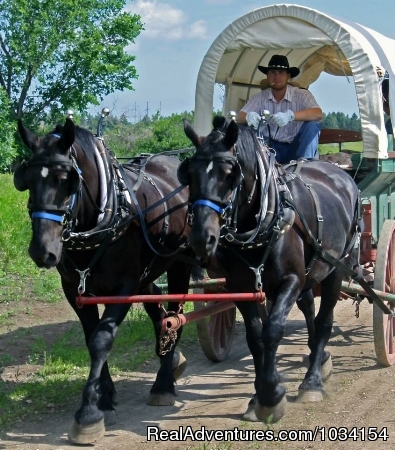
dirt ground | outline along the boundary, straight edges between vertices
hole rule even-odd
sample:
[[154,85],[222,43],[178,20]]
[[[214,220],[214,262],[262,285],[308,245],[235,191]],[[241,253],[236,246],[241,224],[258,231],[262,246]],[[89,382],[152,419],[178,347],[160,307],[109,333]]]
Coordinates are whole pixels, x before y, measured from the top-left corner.
[[[341,301],[336,307],[334,328],[329,347],[333,359],[334,373],[325,385],[325,398],[323,402],[308,404],[296,403],[297,390],[306,370],[307,337],[302,317],[296,307],[290,314],[286,335],[278,352],[278,368],[287,389],[288,409],[286,415],[279,423],[269,426],[258,423],[248,423],[241,420],[253,391],[253,364],[245,343],[243,323],[238,323],[230,354],[225,361],[218,363],[209,362],[199,346],[187,348],[180,347],[189,362],[183,378],[178,381],[178,397],[174,407],[152,407],[145,404],[159,364],[155,361],[124,379],[115,378],[119,401],[116,424],[108,428],[103,439],[88,447],[96,450],[145,449],[277,449],[375,449],[395,447],[395,367],[383,368],[377,365],[373,344],[372,307],[366,300],[361,304],[359,319],[355,317],[355,309],[350,301]],[[59,411],[56,405],[47,414],[22,421],[12,430],[0,434],[0,449],[30,450],[67,449],[82,449],[67,442],[67,433],[79,401],[76,397],[74,408]],[[273,432],[276,438],[281,430],[309,430],[317,432],[315,440],[306,440],[291,433],[292,441],[225,441],[213,438],[193,441],[189,438],[180,442],[147,440],[147,428],[171,431],[182,429],[191,431],[232,430],[257,430]],[[56,306],[39,305],[17,321],[19,326],[34,327],[48,339],[56,333],[63,331],[73,323],[74,317],[70,308],[64,303]],[[34,366],[9,366],[3,371],[2,378],[12,380],[16,370],[23,376],[23,371],[35,371]],[[12,329],[0,334],[0,352],[7,352],[12,344]],[[385,442],[382,435],[376,440],[367,440],[383,430],[390,436]],[[23,357],[23,341],[18,341],[15,350]],[[343,441],[344,433],[339,427],[346,427],[350,433],[349,439]]]

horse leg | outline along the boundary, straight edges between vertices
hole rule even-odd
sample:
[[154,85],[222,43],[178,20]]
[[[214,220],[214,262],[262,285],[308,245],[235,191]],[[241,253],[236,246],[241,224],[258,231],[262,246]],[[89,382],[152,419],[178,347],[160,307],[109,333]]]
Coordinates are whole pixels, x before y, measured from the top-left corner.
[[306,402],[323,401],[323,396],[322,382],[323,376],[323,363],[327,362],[331,364],[330,353],[324,351],[331,334],[333,322],[333,311],[338,299],[342,280],[342,275],[339,271],[335,270],[322,282],[321,297],[321,302],[319,311],[314,321],[315,332],[315,336],[309,359],[310,363],[309,368],[302,383],[299,387],[299,391],[298,400]]
[[[173,343],[166,345],[163,349],[162,340],[162,322],[164,318],[163,312],[158,306],[158,304],[146,303],[144,306],[153,323],[156,337],[156,353],[160,360],[160,367],[157,374],[156,379],[151,389],[147,404],[151,406],[165,406],[174,405],[176,393],[175,390],[175,382],[182,374],[186,366],[186,361],[182,353],[176,350],[176,346],[182,334],[182,327],[178,328],[172,337]],[[188,292],[190,272],[190,268],[187,264],[176,261],[167,271],[168,281],[168,291],[175,294]],[[167,311],[175,313],[179,312],[182,313],[182,307],[180,311],[180,304],[175,302],[168,302]]]
[[[110,374],[107,361],[104,362],[100,375],[100,386],[101,396],[98,404],[98,408],[104,412],[105,425],[108,426],[115,424],[115,412],[114,407],[117,403],[116,396],[116,390]],[[92,335],[100,321],[98,305],[88,305],[81,308],[77,307],[74,300],[70,303],[77,315],[82,326],[87,347],[89,348],[89,342]]]
[[[306,322],[308,333],[308,346],[311,352],[314,346],[315,336],[315,327],[314,323],[315,315],[315,306],[313,293],[311,289],[310,290],[303,292],[302,296],[297,300],[297,305],[300,310],[304,315]],[[332,364],[330,352],[324,351],[321,364],[321,375],[323,380],[325,380],[331,375],[332,369]],[[311,353],[309,359],[311,362]]]
[[[70,441],[77,444],[89,444],[98,440],[103,436],[105,431],[104,418],[104,410],[100,408],[107,408],[113,412],[113,405],[112,398],[115,391],[110,377],[106,379],[111,381],[109,384],[104,382],[105,387],[112,386],[107,392],[107,398],[100,402],[102,395],[103,379],[109,375],[107,364],[107,359],[112,347],[116,332],[119,326],[125,317],[130,307],[129,303],[125,305],[111,305],[107,306],[94,332],[92,333],[88,342],[88,348],[91,360],[91,366],[89,376],[83,392],[82,401],[82,405],[75,414],[75,419],[69,432],[68,436]],[[103,402],[109,402],[109,404],[103,404]]]
[[[262,329],[262,324],[259,315],[257,303],[239,302],[235,302],[236,305],[243,317],[246,331],[246,341],[253,358],[255,373],[254,387],[256,392],[258,384],[261,377],[260,373],[261,367],[261,363],[263,356]],[[256,400],[256,395],[255,393],[248,405],[247,411],[243,414],[242,419],[248,421],[258,421],[258,420],[254,411]]]
[[297,288],[299,282],[297,278],[291,279],[281,287],[275,298],[269,315],[263,323],[262,332],[262,337],[264,349],[264,355],[262,359],[262,368],[259,370],[260,378],[257,389],[257,401],[255,405],[255,412],[258,419],[266,423],[272,423],[277,422],[282,418],[286,411],[287,400],[286,399],[286,390],[280,383],[280,377],[276,368],[276,354],[281,340],[284,334],[286,320],[287,316],[293,305],[294,299],[298,297],[292,294]]

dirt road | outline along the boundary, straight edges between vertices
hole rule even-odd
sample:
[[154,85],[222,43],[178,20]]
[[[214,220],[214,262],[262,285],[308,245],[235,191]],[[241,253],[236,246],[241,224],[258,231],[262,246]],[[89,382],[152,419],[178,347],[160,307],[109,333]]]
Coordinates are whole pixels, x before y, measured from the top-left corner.
[[[349,301],[340,302],[335,309],[335,325],[329,348],[333,357],[334,373],[325,385],[326,396],[323,402],[311,404],[296,403],[297,389],[306,371],[307,338],[302,317],[296,307],[291,313],[286,335],[278,353],[278,367],[287,390],[288,408],[286,416],[277,424],[266,426],[260,423],[246,423],[240,419],[253,392],[253,364],[245,343],[243,323],[238,324],[231,352],[226,361],[219,363],[213,363],[207,360],[198,346],[192,349],[180,347],[189,361],[183,378],[178,381],[178,398],[174,407],[149,407],[145,403],[157,369],[156,361],[151,363],[149,372],[133,373],[126,379],[116,379],[119,401],[116,424],[108,428],[104,438],[91,448],[97,450],[144,449],[257,449],[261,448],[286,449],[366,449],[395,448],[395,368],[382,368],[377,365],[373,345],[372,315],[371,306],[365,300],[361,305],[359,319],[355,317],[354,308]],[[76,450],[82,447],[69,444],[66,437],[74,411],[79,407],[76,402],[74,410],[56,411],[20,424],[0,440],[0,449],[31,450]],[[301,438],[295,441],[226,441],[213,439],[173,441],[163,441],[147,440],[148,426],[152,430],[179,430],[181,426],[185,431],[242,430],[241,437],[245,437],[245,430],[260,430],[272,432],[276,438],[281,430],[309,430],[318,432],[315,441],[305,441]],[[338,427],[347,427],[351,435],[344,442],[344,432]],[[390,434],[387,441],[382,440],[383,434]],[[374,442],[375,434],[383,431]],[[291,438],[298,437],[291,433]]]

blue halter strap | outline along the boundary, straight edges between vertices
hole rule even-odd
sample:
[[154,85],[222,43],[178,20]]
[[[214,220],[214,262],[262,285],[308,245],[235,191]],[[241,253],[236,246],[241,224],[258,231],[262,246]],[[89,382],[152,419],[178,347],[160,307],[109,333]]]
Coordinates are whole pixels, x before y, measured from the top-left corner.
[[212,209],[217,212],[221,215],[223,215],[228,207],[224,208],[222,208],[216,204],[209,200],[203,199],[198,199],[200,200],[196,200],[192,205],[191,209],[193,210],[194,207],[199,205],[202,206],[206,206]]

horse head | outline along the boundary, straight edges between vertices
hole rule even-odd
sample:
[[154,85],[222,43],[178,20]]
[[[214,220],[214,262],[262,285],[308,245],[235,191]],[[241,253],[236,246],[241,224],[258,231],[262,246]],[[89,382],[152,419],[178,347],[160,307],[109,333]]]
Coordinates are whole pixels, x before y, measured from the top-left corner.
[[29,247],[29,255],[38,267],[50,268],[56,266],[60,261],[62,249],[62,236],[72,208],[77,193],[80,189],[80,175],[71,151],[75,138],[75,127],[72,120],[68,119],[63,127],[58,126],[54,131],[43,137],[39,137],[29,130],[19,120],[18,129],[22,140],[31,153],[31,158],[20,165],[14,173],[14,184],[17,190],[22,191],[29,190],[28,206],[32,222],[33,235]]
[[189,186],[190,192],[189,200],[190,206],[190,221],[192,226],[189,240],[197,256],[207,259],[215,253],[219,241],[220,231],[226,219],[232,204],[232,195],[236,187],[240,185],[242,178],[241,168],[235,155],[235,145],[238,138],[238,125],[233,121],[227,126],[225,132],[214,130],[205,138],[199,137],[189,122],[184,120],[184,130],[187,136],[196,148],[195,154],[190,158],[183,161],[178,169],[178,178],[181,184]]

